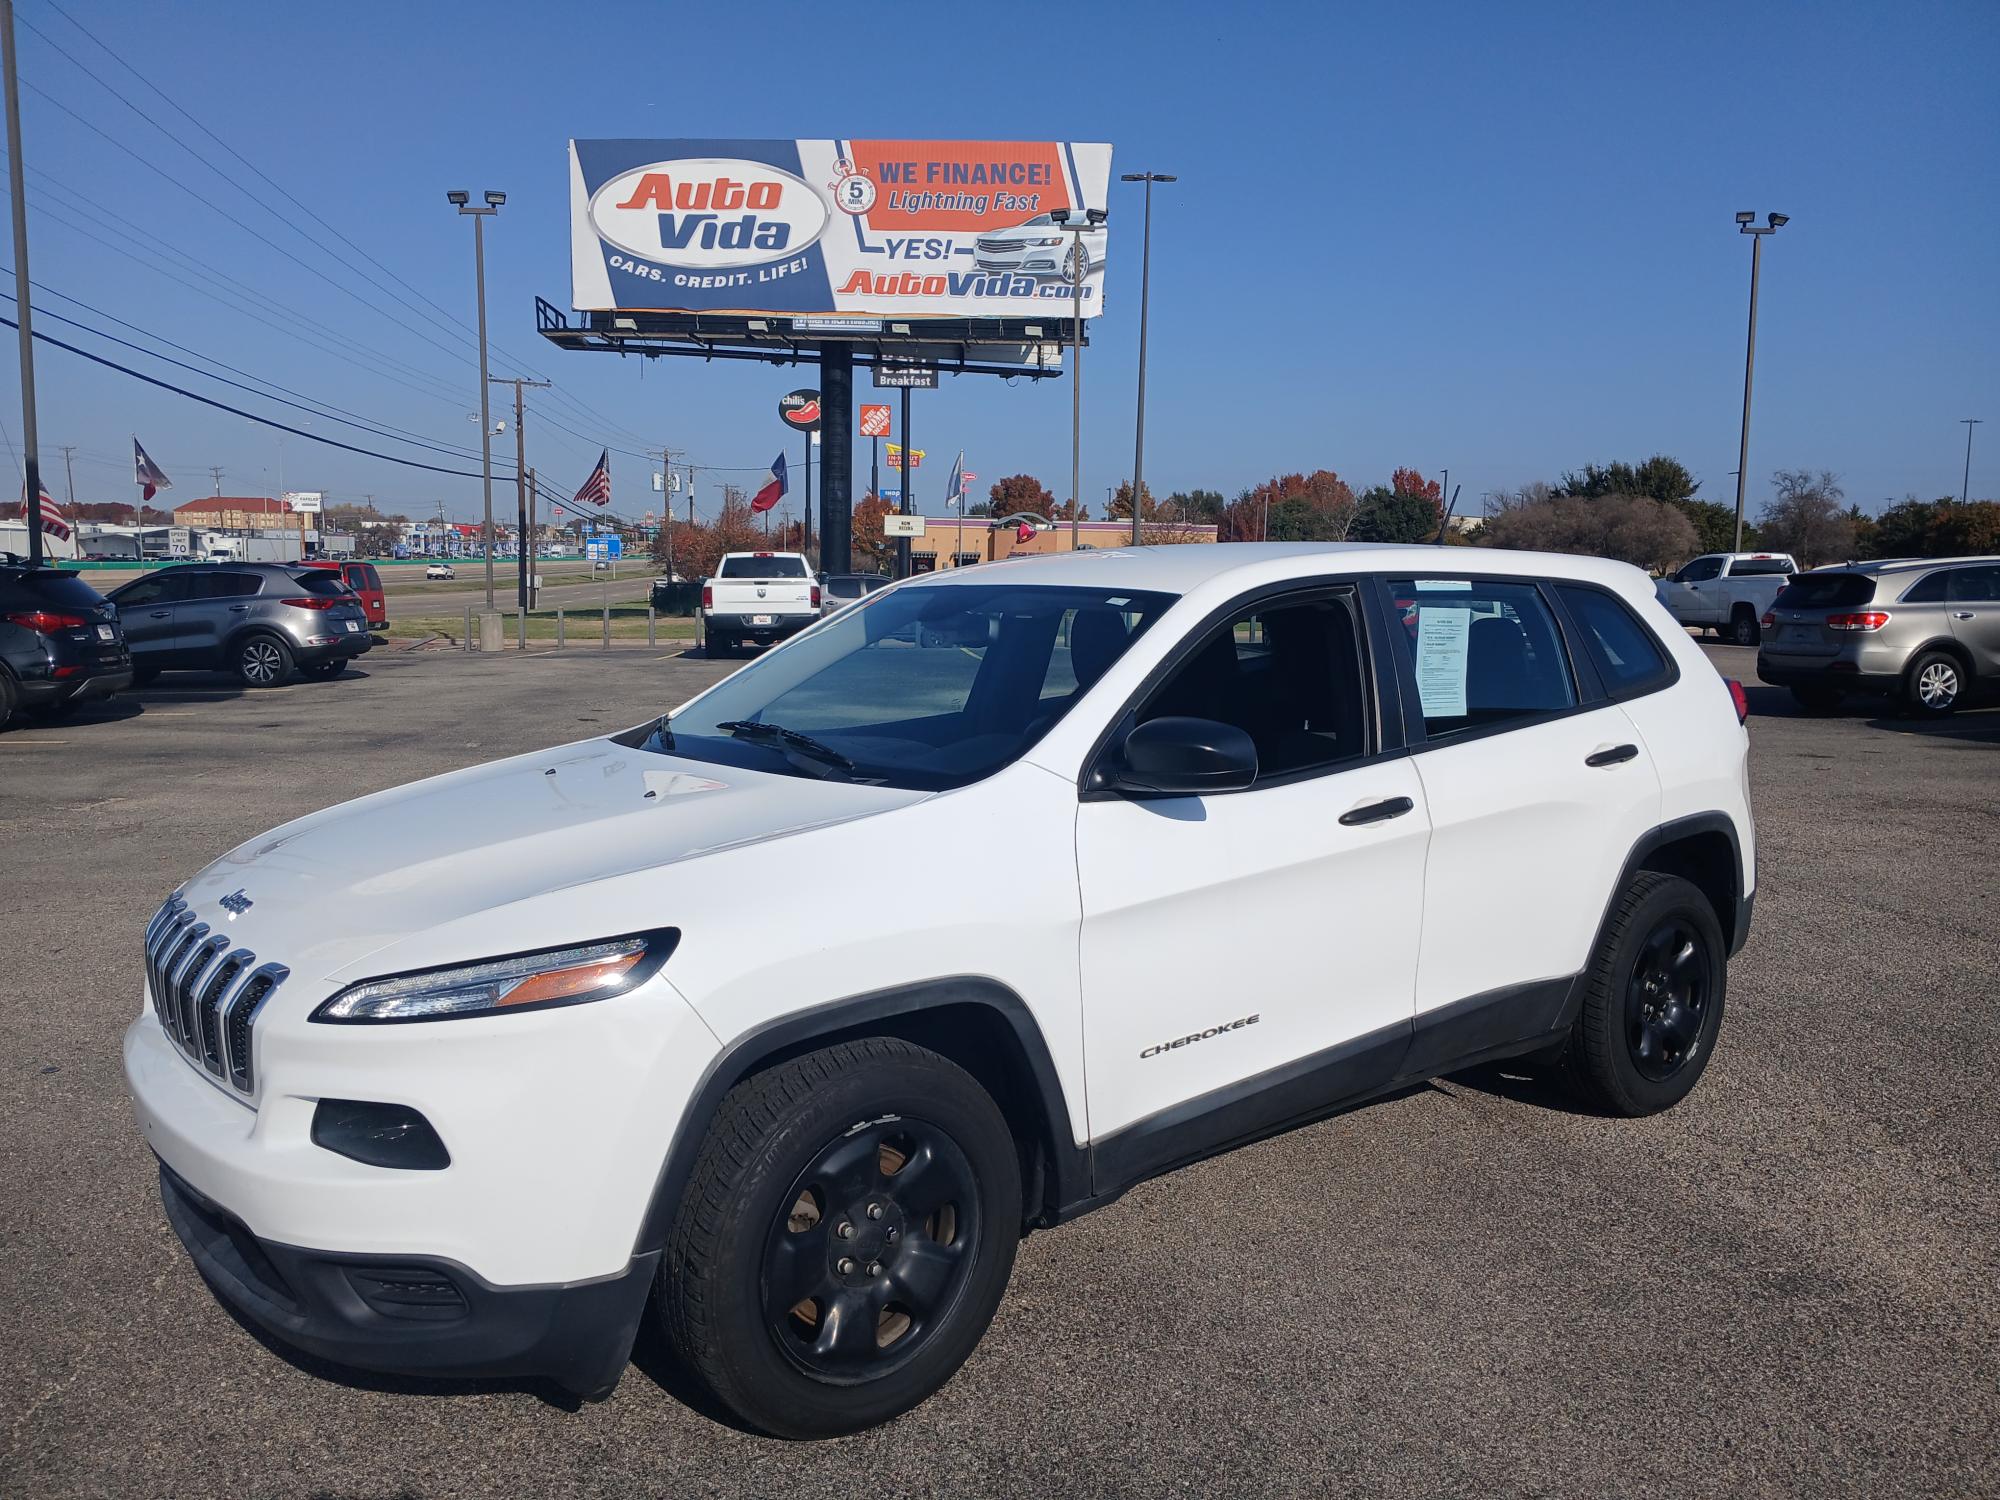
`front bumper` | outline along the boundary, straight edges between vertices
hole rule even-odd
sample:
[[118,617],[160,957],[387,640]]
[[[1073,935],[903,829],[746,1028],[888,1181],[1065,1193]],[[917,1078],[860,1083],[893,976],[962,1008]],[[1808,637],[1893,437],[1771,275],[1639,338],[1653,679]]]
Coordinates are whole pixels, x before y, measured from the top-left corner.
[[456,1262],[424,1255],[374,1256],[317,1251],[263,1239],[161,1163],[159,1184],[167,1218],[205,1280],[227,1307],[282,1342],[335,1363],[378,1372],[460,1378],[546,1378],[585,1398],[601,1398],[614,1388],[630,1354],[659,1252],[638,1256],[619,1274],[579,1283],[497,1288]]

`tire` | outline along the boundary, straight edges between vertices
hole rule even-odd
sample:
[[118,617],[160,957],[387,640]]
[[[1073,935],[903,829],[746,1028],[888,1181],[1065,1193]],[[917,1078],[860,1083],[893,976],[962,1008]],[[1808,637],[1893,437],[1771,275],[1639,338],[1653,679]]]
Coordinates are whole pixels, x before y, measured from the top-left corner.
[[1729,641],[1738,646],[1749,647],[1758,645],[1761,639],[1761,627],[1755,611],[1747,606],[1738,605],[1732,612],[1729,628]]
[[347,658],[339,658],[300,669],[303,675],[314,680],[331,680],[342,675],[349,664]]
[[256,689],[276,687],[289,680],[293,671],[293,658],[289,647],[277,637],[268,633],[259,632],[244,637],[230,648],[230,662],[235,674],[246,687]]
[[131,685],[134,689],[147,686],[154,682],[159,677],[161,669],[157,667],[135,667]]
[[0,669],[0,732],[4,732],[11,725],[18,723],[19,694],[9,673]]
[[1940,718],[1953,713],[1965,695],[1966,675],[1963,664],[1952,654],[1942,651],[1926,651],[1912,661],[1905,674],[1904,699],[1911,712],[1921,717]]
[[667,1339],[679,1360],[743,1421],[775,1437],[822,1438],[855,1432],[897,1417],[940,1389],[975,1348],[994,1314],[1009,1277],[1022,1222],[1020,1155],[1006,1120],[975,1080],[947,1059],[897,1038],[864,1038],[817,1050],[742,1081],[724,1097],[681,1200],[660,1268],[657,1303]]
[[1815,684],[1793,685],[1789,691],[1796,702],[1807,711],[1817,713],[1828,712],[1838,708],[1844,700],[1844,695],[1838,688]]
[[1615,899],[1586,974],[1583,1001],[1566,1049],[1563,1066],[1573,1091],[1585,1102],[1617,1116],[1639,1117],[1665,1110],[1687,1096],[1705,1069],[1719,1033],[1726,993],[1726,946],[1715,913],[1700,889],[1681,877],[1641,871]]

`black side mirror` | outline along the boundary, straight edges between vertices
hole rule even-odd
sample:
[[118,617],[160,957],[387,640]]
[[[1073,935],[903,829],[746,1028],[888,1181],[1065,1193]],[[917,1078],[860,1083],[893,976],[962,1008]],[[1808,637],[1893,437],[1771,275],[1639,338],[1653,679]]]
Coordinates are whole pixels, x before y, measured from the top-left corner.
[[1121,746],[1121,763],[1109,770],[1109,788],[1133,796],[1194,796],[1247,789],[1255,781],[1259,764],[1251,737],[1238,728],[1215,721],[1186,717],[1161,717],[1136,726]]

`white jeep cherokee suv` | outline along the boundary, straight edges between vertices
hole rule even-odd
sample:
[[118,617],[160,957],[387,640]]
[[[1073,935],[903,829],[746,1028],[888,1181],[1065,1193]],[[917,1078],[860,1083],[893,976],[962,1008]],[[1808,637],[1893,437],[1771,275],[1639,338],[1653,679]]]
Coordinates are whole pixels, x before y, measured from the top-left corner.
[[[878,592],[656,720],[624,732],[461,771],[315,813],[243,845],[184,883],[146,930],[146,1006],[124,1038],[125,1071],[173,1226],[220,1297],[280,1340],[351,1366],[425,1374],[545,1377],[589,1398],[614,1388],[650,1300],[678,1357],[749,1424],[787,1436],[840,1434],[894,1417],[940,1386],[972,1352],[1005,1289],[1019,1235],[1107,1204],[1140,1180],[1426,1077],[1502,1056],[1544,1060],[1605,1113],[1638,1116],[1675,1104],[1708,1064],[1723,1015],[1726,961],[1747,935],[1754,871],[1741,691],[1719,678],[1632,567],[1584,558],[1411,546],[1162,546],[948,571]],[[838,867],[839,876],[800,891],[793,872]]]

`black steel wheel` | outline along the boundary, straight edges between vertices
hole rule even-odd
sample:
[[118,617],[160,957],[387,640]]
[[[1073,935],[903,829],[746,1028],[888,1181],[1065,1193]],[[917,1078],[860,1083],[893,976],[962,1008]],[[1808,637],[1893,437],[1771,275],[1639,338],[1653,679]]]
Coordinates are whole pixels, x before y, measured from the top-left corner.
[[969,1159],[950,1134],[930,1120],[905,1118],[870,1123],[830,1143],[794,1184],[792,1200],[775,1219],[766,1241],[762,1274],[766,1325],[788,1357],[818,1378],[844,1383],[875,1378],[912,1359],[945,1321],[964,1288],[979,1234],[980,1196]]
[[1690,1063],[1700,1051],[1709,994],[1710,963],[1704,950],[1705,938],[1684,916],[1675,913],[1658,921],[1643,940],[1626,986],[1626,1034],[1634,1066],[1643,1078],[1662,1081]]
[[724,1097],[681,1198],[659,1271],[658,1309],[673,1352],[735,1414],[759,1430],[790,1438],[827,1437],[860,1430],[898,1416],[942,1387],[975,1348],[1004,1292],[1023,1218],[1019,1149],[1004,1116],[976,1080],[946,1058],[898,1038],[875,1037],[834,1044],[745,1079]]
[[1716,912],[1701,889],[1679,876],[1642,871],[1616,896],[1583,981],[1584,993],[1564,1054],[1564,1072],[1578,1096],[1611,1114],[1640,1117],[1671,1107],[1693,1089],[1713,1054],[1724,1009],[1727,948]]

